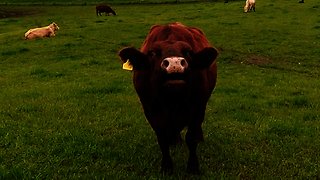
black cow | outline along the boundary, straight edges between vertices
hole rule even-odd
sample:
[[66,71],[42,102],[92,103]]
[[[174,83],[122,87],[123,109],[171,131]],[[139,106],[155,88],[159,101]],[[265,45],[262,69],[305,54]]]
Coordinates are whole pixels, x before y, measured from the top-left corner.
[[116,12],[109,6],[105,4],[100,4],[96,6],[96,12],[97,16],[99,15],[101,16],[102,14],[100,13],[107,13],[105,14],[109,16],[109,14],[117,15],[116,14]]

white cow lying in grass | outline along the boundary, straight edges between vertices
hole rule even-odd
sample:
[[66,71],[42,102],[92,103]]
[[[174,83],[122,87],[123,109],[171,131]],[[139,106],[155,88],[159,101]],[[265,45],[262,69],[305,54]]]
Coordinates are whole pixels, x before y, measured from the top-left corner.
[[28,30],[25,34],[25,39],[32,39],[46,37],[51,37],[55,36],[56,31],[59,29],[58,25],[54,22],[49,25],[45,27],[36,28]]
[[244,7],[244,12],[247,13],[249,11],[253,10],[255,13],[255,0],[246,0],[246,3]]

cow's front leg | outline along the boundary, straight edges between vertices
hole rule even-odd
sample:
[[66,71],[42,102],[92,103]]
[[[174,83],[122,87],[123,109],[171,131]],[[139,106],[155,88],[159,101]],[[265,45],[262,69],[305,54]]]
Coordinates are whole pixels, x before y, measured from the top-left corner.
[[169,146],[169,142],[166,135],[164,131],[157,131],[156,134],[157,134],[158,142],[159,145],[162,153],[161,171],[161,172],[166,173],[167,173],[171,174],[173,171],[173,163],[170,154]]
[[199,134],[198,133],[201,133],[200,138],[201,136],[203,140],[202,131],[197,133],[197,131],[196,131],[189,129],[186,135],[186,141],[189,151],[189,157],[187,167],[187,172],[190,173],[194,174],[198,174],[200,173],[198,157],[196,152],[198,143],[200,139],[198,139]]

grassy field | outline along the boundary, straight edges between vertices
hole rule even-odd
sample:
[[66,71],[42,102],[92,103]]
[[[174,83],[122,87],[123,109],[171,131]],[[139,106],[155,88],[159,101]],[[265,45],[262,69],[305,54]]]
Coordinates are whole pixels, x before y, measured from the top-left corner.
[[[320,64],[320,2],[316,0],[308,0],[303,5],[291,0],[275,1],[268,0],[258,2],[255,13],[242,14],[243,2],[219,3],[205,3],[170,5],[114,5],[118,16],[108,16],[96,17],[94,6],[1,6],[0,12],[10,12],[13,17],[0,19],[0,179],[179,179],[313,179],[320,178]],[[204,128],[205,140],[198,149],[202,174],[198,176],[186,175],[187,148],[185,144],[172,148],[175,170],[174,175],[168,176],[159,173],[161,155],[154,133],[146,121],[139,101],[132,85],[130,72],[122,70],[117,54],[122,47],[129,46],[140,47],[151,25],[168,22],[179,21],[187,25],[200,27],[208,38],[220,51],[218,62],[218,84],[208,104]],[[53,21],[61,27],[55,38],[26,41],[22,37],[29,28],[47,25]]]
[[[224,0],[106,0],[108,1],[102,0],[53,0],[55,1],[47,0],[0,0],[0,5],[28,5],[26,6],[34,5],[67,5],[65,6],[74,5],[79,5],[83,6],[88,5],[95,5],[101,3],[106,3],[115,5],[115,4],[119,5],[128,4],[165,4],[184,3],[205,2],[205,1],[214,2],[224,2]],[[241,0],[229,0],[230,2],[239,1]]]

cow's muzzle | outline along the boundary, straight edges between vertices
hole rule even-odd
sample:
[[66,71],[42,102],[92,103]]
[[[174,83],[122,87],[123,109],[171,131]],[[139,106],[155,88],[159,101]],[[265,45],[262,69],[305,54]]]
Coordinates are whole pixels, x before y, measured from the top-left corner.
[[168,74],[175,73],[184,73],[187,68],[188,68],[188,64],[184,57],[166,57],[161,63],[161,68],[167,72]]

